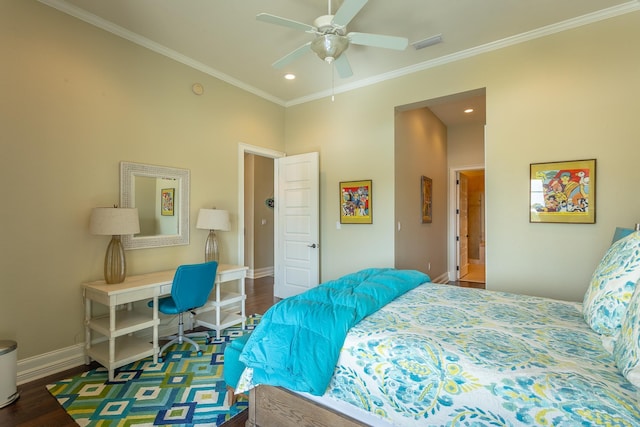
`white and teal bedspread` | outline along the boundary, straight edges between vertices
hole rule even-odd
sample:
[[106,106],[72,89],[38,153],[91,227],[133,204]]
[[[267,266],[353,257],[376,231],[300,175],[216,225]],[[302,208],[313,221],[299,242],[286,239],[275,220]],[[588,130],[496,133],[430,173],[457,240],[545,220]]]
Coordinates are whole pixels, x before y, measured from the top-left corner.
[[518,425],[557,426],[597,425],[640,426],[639,393],[618,371],[611,355],[604,350],[600,338],[584,323],[580,304],[526,296],[427,283],[408,292],[354,326],[347,336],[326,396],[344,401],[375,414],[396,426],[514,426]]
[[293,390],[319,396],[324,394],[330,381],[346,336],[350,328],[394,299],[430,279],[426,274],[413,270],[398,270],[390,268],[368,268],[322,284],[303,293],[280,301],[267,311],[245,345],[239,360],[253,371],[253,381],[259,383],[280,386]]

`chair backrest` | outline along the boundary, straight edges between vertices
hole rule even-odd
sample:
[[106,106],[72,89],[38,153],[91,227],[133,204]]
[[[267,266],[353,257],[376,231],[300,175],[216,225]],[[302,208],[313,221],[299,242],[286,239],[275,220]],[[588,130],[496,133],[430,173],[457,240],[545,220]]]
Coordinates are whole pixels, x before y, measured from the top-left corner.
[[216,261],[206,262],[206,263],[186,265],[182,265],[178,267],[174,275],[171,294],[177,308],[182,312],[203,306],[207,301],[208,297],[212,290],[214,285],[218,264]]

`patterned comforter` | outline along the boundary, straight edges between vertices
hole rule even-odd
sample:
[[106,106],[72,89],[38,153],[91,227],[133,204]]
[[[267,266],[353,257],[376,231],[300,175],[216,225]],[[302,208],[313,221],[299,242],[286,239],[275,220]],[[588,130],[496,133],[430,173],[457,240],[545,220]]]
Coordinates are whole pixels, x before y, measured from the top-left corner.
[[580,304],[534,297],[427,283],[408,292],[353,327],[347,336],[326,396],[346,401],[398,426],[441,426],[445,425],[510,426],[521,425],[554,426],[598,425],[640,426],[639,391],[619,373],[611,355],[604,350],[600,338],[584,323]]

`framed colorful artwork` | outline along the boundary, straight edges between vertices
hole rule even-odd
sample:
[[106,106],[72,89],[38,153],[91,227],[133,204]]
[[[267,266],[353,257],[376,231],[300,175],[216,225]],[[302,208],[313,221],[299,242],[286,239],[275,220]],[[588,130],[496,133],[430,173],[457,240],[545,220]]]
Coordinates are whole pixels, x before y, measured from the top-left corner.
[[591,224],[595,223],[596,199],[595,195],[596,183],[596,159],[543,163],[535,163],[530,165],[530,223],[574,223]]
[[161,216],[174,216],[174,200],[175,188],[161,189]]
[[363,180],[361,181],[347,181],[339,183],[340,197],[340,223],[345,224],[372,224],[372,180]]
[[432,179],[425,176],[421,176],[421,189],[422,223],[432,223]]

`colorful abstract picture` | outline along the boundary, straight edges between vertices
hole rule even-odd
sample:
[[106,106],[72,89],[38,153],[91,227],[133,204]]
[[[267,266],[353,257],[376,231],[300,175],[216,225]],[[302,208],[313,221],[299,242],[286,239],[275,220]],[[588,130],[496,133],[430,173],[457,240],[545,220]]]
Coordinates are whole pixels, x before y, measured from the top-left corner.
[[596,159],[585,160],[530,164],[530,222],[557,223],[595,223],[595,195],[596,173]]
[[352,181],[340,182],[340,223],[347,224],[372,224],[372,180],[364,180],[362,181]]
[[161,189],[161,216],[174,216],[174,198],[175,188],[169,188],[167,189]]
[[432,179],[425,176],[421,176],[421,195],[422,217],[422,223],[432,223]]

